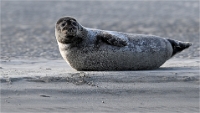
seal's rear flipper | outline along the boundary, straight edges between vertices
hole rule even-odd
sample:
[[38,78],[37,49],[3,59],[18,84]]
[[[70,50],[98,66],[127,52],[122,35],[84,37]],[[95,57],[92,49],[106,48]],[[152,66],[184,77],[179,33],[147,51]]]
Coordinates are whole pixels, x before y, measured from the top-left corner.
[[192,44],[193,43],[187,42],[183,42],[175,40],[170,39],[166,39],[171,43],[173,50],[172,56],[173,56],[178,53],[185,49],[190,47]]

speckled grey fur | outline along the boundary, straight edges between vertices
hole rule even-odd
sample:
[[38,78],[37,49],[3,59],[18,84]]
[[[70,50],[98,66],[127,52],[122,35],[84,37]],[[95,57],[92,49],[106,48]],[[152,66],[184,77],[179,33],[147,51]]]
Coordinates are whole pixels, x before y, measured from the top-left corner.
[[[59,47],[60,52],[65,61],[69,63],[73,68],[80,71],[87,70],[94,70],[98,71],[103,70],[143,70],[156,69],[158,68],[175,54],[190,46],[192,44],[173,40],[159,37],[158,36],[138,34],[131,34],[113,31],[108,31],[96,29],[87,28],[82,26],[74,19],[78,24],[72,25],[69,20],[74,18],[68,17],[63,18],[59,19],[56,25],[55,31],[56,37]],[[64,18],[67,24],[64,28],[68,31],[68,28],[74,29],[70,35],[70,37],[66,31],[59,30],[60,24]],[[177,46],[178,48],[180,44],[184,45],[183,49],[179,51],[174,51]],[[175,43],[176,46],[172,46],[172,42]],[[66,39],[71,41],[62,41]]]

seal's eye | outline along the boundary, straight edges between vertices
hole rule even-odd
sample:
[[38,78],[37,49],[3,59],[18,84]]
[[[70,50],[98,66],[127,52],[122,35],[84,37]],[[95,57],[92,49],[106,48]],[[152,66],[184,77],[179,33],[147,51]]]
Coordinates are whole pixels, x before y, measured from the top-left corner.
[[65,23],[63,23],[62,22],[61,27],[64,27],[65,25]]
[[72,22],[72,25],[77,26],[76,22]]

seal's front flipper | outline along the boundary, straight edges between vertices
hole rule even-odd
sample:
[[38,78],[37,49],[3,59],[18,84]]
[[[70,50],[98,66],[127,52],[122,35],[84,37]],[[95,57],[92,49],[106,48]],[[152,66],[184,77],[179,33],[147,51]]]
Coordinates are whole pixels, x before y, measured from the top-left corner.
[[110,34],[106,33],[101,33],[103,34],[97,35],[97,44],[100,40],[107,43],[108,43],[108,44],[120,47],[126,46],[127,44],[127,42],[125,40],[121,39],[120,38]]
[[173,56],[178,53],[187,48],[189,48],[192,44],[193,43],[186,42],[176,41],[178,40],[166,39],[171,43],[173,50],[172,56]]

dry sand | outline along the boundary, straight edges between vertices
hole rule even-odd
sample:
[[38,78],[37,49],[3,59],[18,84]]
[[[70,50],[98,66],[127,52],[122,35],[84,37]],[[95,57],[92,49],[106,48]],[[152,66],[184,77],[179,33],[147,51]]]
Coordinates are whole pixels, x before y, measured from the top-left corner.
[[[199,52],[200,48],[199,41],[199,1],[150,1],[126,1],[122,2],[118,1],[96,1],[92,2],[86,1],[62,1],[58,2],[50,0],[40,1],[26,0],[28,1],[1,1],[1,64],[0,68],[1,92],[1,113],[16,112],[25,113],[32,112],[36,112],[40,113],[45,112],[114,112],[158,112],[171,113],[176,112],[195,113],[199,113]],[[66,15],[76,17],[83,26],[102,29],[113,30],[124,32],[151,34],[176,39],[182,41],[189,41],[193,43],[193,46],[177,55],[173,58],[169,60],[160,68],[156,70],[140,71],[103,71],[99,72],[93,71],[89,71],[79,72],[74,70],[61,58],[54,35],[54,24],[58,18]]]

